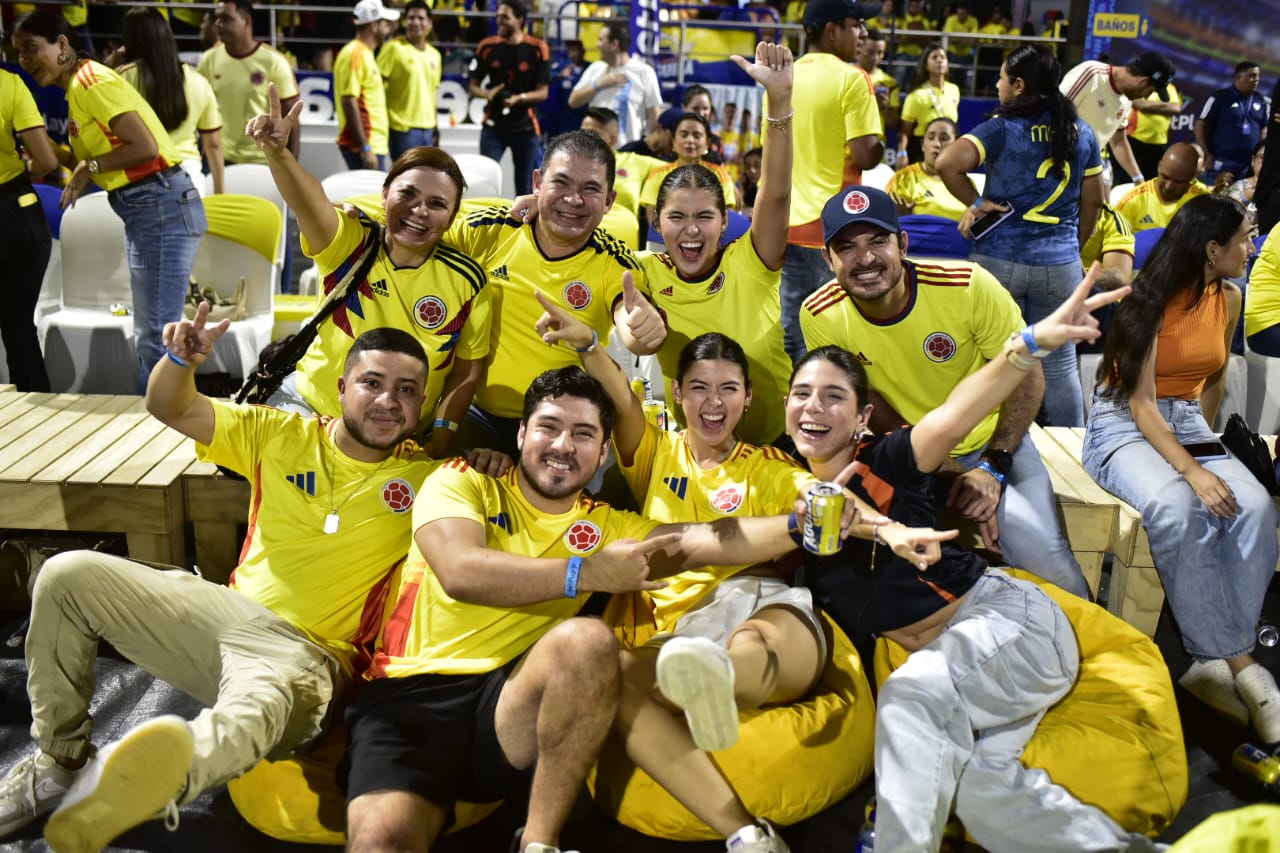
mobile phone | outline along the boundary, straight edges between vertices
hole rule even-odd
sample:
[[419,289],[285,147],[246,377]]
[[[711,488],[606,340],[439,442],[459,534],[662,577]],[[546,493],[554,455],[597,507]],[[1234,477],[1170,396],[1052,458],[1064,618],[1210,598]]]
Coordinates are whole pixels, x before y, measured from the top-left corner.
[[997,226],[1015,212],[1013,206],[1005,202],[1008,207],[1006,211],[990,211],[979,216],[970,224],[969,234],[970,238],[975,240],[980,238]]
[[1228,458],[1228,454],[1222,443],[1218,441],[1209,441],[1196,443],[1183,444],[1184,449],[1198,461],[1202,461]]

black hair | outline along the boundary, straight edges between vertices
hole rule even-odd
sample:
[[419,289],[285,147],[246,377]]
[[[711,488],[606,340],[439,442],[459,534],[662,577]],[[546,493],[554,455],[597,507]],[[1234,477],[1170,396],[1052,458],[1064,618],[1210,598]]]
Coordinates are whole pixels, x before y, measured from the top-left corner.
[[546,147],[541,166],[544,172],[554,155],[562,151],[569,155],[581,157],[595,163],[605,166],[607,174],[607,190],[612,191],[614,186],[616,167],[616,159],[612,148],[597,134],[579,129],[565,132],[553,137]]
[[711,92],[705,86],[698,84],[693,84],[684,89],[681,98],[681,106],[686,107],[696,96],[704,94],[710,99],[715,100],[711,98]]
[[1233,77],[1247,71],[1260,67],[1258,62],[1250,60],[1242,60],[1236,64],[1233,73]]
[[40,37],[51,43],[56,43],[59,36],[65,37],[71,49],[80,57],[84,58],[88,56],[83,50],[78,34],[70,26],[61,14],[38,9],[17,20],[13,26],[13,33],[23,32]]
[[456,187],[456,195],[452,205],[452,215],[456,215],[467,185],[463,172],[453,157],[441,148],[429,146],[416,146],[405,150],[392,164],[383,182],[383,190],[389,189],[396,178],[412,169],[421,168],[433,169],[443,173]]
[[368,351],[393,352],[407,355],[421,362],[425,373],[429,373],[429,364],[427,356],[420,342],[412,335],[400,329],[391,327],[377,327],[361,334],[351,345],[344,363],[343,374],[347,374],[362,353]]
[[615,42],[619,45],[619,49],[624,53],[628,52],[630,47],[631,39],[629,24],[617,21],[606,24],[605,29],[608,35],[608,39]]
[[699,122],[703,127],[706,133],[709,142],[712,135],[710,124],[707,119],[695,112],[685,112],[677,119],[673,132],[678,129],[679,125],[688,120],[693,120]]
[[254,12],[252,0],[219,0],[219,2],[223,2],[227,5],[235,7],[239,13],[247,19],[252,27]]
[[188,104],[184,89],[184,74],[169,23],[154,7],[136,7],[128,11],[123,18],[122,40],[128,59],[137,65],[139,91],[154,110],[165,130],[172,132],[187,118]]
[[1138,387],[1143,365],[1160,329],[1167,305],[1186,290],[1191,292],[1190,309],[1200,301],[1209,285],[1204,274],[1209,241],[1226,246],[1248,214],[1240,203],[1224,195],[1210,194],[1198,196],[1185,203],[1176,213],[1134,280],[1132,293],[1119,304],[1109,327],[1097,376],[1103,394],[1112,398],[1129,399]]
[[564,397],[572,397],[584,399],[596,406],[599,412],[604,437],[611,436],[616,420],[616,407],[600,382],[587,374],[578,365],[546,370],[535,378],[525,393],[521,421],[525,425],[542,401]]
[[867,27],[867,40],[872,41],[881,41],[886,40],[886,36],[877,28],[873,27]]
[[819,360],[831,363],[845,375],[854,391],[858,407],[865,406],[868,402],[870,386],[866,370],[852,353],[838,345],[826,345],[809,351],[797,362],[788,382],[789,387],[795,383],[795,377],[802,368],[810,362]]
[[655,212],[660,214],[671,192],[682,189],[693,189],[704,190],[712,194],[715,203],[722,216],[726,214],[726,203],[723,187],[718,177],[710,169],[699,163],[678,166],[666,175],[660,185],[655,205]]
[[925,46],[914,70],[910,88],[913,91],[929,82],[928,61],[930,56],[936,51],[942,51],[945,56],[948,52],[940,43],[934,42]]
[[408,11],[416,9],[425,10],[429,19],[431,16],[431,7],[423,0],[411,0],[403,6],[403,12],[407,14]]
[[496,6],[506,5],[511,11],[513,15],[522,22],[526,20],[528,12],[524,0],[499,0]]
[[1052,174],[1055,178],[1062,179],[1079,137],[1076,108],[1073,103],[1060,92],[1058,85],[1061,70],[1057,60],[1051,52],[1039,45],[1024,44],[1015,49],[1006,59],[1005,64],[1010,80],[1021,78],[1024,83],[1024,92],[1008,104],[999,104],[991,115],[1009,118],[1037,119],[1048,112],[1050,129],[1049,137],[1050,151],[1053,162]]
[[745,352],[739,343],[728,336],[718,332],[709,332],[697,336],[682,347],[678,357],[676,376],[677,383],[682,383],[686,375],[696,362],[711,360],[723,360],[733,363],[741,369],[745,387],[749,390],[751,386],[749,364]]
[[619,116],[616,111],[607,107],[601,107],[593,106],[587,108],[584,116],[592,119],[597,122],[605,125],[619,122]]
[[929,121],[925,128],[925,132],[926,136],[933,124],[938,123],[944,123],[950,125],[952,131],[955,136],[959,137],[958,126],[956,121],[946,116],[940,116]]

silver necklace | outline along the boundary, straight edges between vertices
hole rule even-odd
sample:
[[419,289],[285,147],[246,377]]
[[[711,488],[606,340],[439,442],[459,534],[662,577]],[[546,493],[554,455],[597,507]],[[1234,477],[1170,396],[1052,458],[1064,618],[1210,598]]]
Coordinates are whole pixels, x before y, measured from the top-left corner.
[[329,481],[329,512],[325,517],[322,530],[325,534],[330,535],[337,533],[340,527],[341,520],[339,511],[358,493],[366,482],[373,478],[395,457],[394,453],[382,462],[371,472],[362,477],[355,485],[352,491],[340,504],[336,503],[335,494],[335,473],[337,468],[336,457],[336,436],[330,436],[329,453],[325,458],[326,464],[326,471]]

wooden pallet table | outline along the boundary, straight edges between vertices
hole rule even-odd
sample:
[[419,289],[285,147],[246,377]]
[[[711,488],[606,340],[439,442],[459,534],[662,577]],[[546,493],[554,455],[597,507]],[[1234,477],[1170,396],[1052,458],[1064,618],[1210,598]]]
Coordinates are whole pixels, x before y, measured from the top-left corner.
[[194,461],[184,472],[182,477],[185,518],[193,524],[197,566],[205,579],[225,584],[238,561],[241,545],[238,526],[246,523],[249,509],[250,489],[248,482],[223,475],[212,463]]

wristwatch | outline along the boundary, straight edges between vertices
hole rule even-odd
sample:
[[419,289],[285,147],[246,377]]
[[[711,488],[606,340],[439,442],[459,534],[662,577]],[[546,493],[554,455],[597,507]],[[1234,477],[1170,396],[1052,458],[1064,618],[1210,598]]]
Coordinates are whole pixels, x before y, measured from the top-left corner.
[[989,462],[993,468],[1003,476],[1007,476],[1011,471],[1013,460],[1013,456],[1009,451],[1000,449],[987,449],[982,454],[981,458]]
[[87,169],[90,174],[95,175],[99,174],[100,170],[100,166],[99,161],[95,158],[87,160]]

